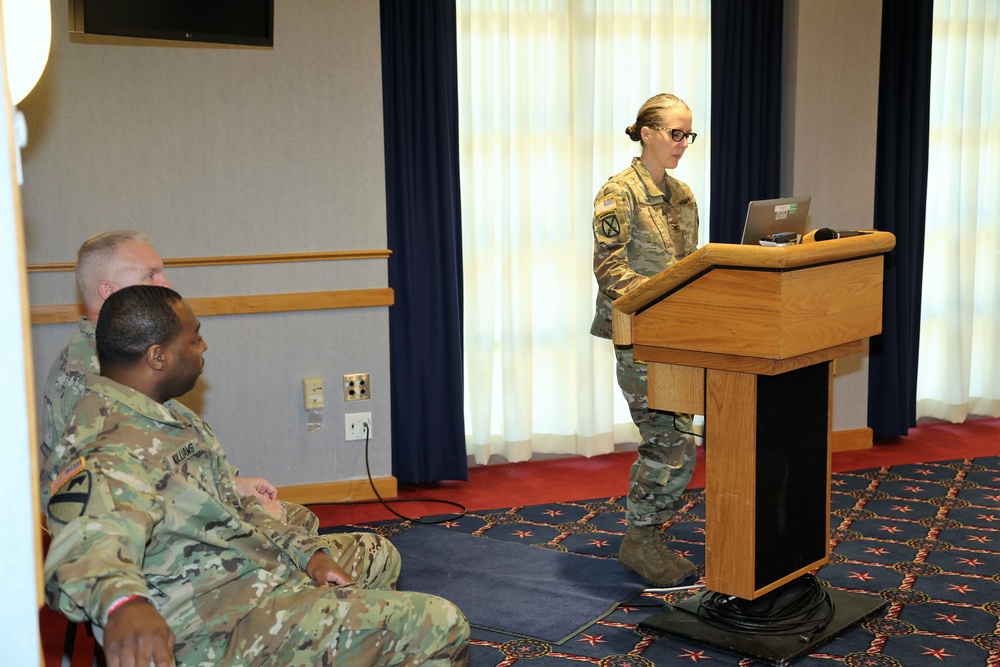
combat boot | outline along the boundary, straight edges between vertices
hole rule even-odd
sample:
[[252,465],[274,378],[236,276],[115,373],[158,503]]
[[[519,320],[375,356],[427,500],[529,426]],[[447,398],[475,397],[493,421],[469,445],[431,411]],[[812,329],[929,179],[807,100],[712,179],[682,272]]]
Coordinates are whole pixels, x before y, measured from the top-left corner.
[[635,572],[653,584],[661,586],[673,586],[679,584],[688,576],[695,572],[696,567],[693,563],[670,550],[662,543],[659,526],[645,526],[641,527],[629,527],[623,540],[618,557],[620,562],[625,568]]

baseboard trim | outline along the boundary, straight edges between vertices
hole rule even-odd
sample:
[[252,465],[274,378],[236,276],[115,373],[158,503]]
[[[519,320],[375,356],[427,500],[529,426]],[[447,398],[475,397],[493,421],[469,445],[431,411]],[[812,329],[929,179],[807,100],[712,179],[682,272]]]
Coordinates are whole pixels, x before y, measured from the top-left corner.
[[873,447],[873,432],[871,428],[863,428],[850,430],[834,431],[831,438],[831,451],[836,452],[866,449]]
[[[301,505],[323,503],[378,500],[368,479],[354,479],[321,483],[278,487],[278,498]],[[397,481],[395,477],[389,476],[372,480],[380,496],[385,499],[394,498],[397,494]]]

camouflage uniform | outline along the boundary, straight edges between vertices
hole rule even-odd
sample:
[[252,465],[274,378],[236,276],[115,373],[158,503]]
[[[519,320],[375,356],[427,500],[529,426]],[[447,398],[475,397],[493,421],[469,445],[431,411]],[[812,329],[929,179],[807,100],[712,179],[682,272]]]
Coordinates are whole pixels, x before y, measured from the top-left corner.
[[[689,186],[670,176],[666,176],[666,194],[659,189],[640,160],[635,157],[630,167],[609,179],[596,196],[593,229],[595,239],[594,272],[599,288],[591,334],[605,338],[612,338],[612,302],[697,249],[699,220],[697,205]],[[631,470],[629,495],[627,501],[627,521],[634,527],[663,524],[672,514],[675,504],[690,480],[695,464],[695,447],[692,439],[679,432],[690,430],[691,416],[671,413],[647,409],[647,365],[634,361],[632,347],[616,347],[617,378],[643,440],[638,449],[638,458]]]
[[[78,401],[85,391],[85,378],[87,374],[99,375],[100,367],[96,347],[96,323],[81,317],[78,323],[79,331],[62,351],[51,367],[43,392],[43,440],[40,448],[42,456],[41,475],[44,484],[52,480],[53,473],[48,462],[54,448],[59,447],[62,435]],[[305,507],[297,504],[279,500],[286,512],[286,521],[294,525],[299,525],[314,533],[318,532],[319,522],[315,514]],[[231,468],[231,475],[238,476],[238,468]]]
[[54,444],[59,442],[63,432],[77,402],[84,391],[84,376],[88,373],[99,374],[99,368],[95,336],[96,323],[81,317],[78,323],[79,331],[63,350],[51,367],[44,389],[43,398],[44,417],[43,422],[43,440],[41,446],[43,461],[50,455]]
[[[221,447],[206,423],[177,401],[160,404],[132,389],[102,377],[88,375],[86,390],[64,433],[63,442],[51,457],[55,478],[40,490],[52,538],[45,564],[46,603],[74,621],[88,619],[104,627],[111,603],[132,593],[151,600],[176,635],[175,654],[178,665],[216,666],[275,665],[459,665],[467,663],[469,625],[455,605],[432,595],[393,591],[400,568],[399,554],[385,539],[373,534],[314,535],[269,516],[257,502],[242,502]],[[357,584],[349,586],[318,587],[304,570],[310,558],[319,550],[329,553]]]

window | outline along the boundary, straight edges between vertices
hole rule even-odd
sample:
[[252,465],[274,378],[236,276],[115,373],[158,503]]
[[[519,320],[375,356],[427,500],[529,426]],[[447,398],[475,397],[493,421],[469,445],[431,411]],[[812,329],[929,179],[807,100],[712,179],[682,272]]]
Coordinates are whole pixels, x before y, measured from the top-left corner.
[[703,244],[707,239],[709,181],[710,3],[652,0],[641,2],[587,0],[486,2],[458,0],[459,93],[465,297],[466,410],[468,449],[483,464],[496,453],[511,461],[527,460],[534,453],[598,454],[613,451],[615,442],[637,439],[615,379],[612,344],[589,334],[597,288],[592,271],[592,223],[594,195],[605,180],[628,166],[638,147],[623,133],[644,101],[656,93],[671,92],[683,98],[693,110],[698,143],[689,149],[675,175],[693,188],[701,209]]

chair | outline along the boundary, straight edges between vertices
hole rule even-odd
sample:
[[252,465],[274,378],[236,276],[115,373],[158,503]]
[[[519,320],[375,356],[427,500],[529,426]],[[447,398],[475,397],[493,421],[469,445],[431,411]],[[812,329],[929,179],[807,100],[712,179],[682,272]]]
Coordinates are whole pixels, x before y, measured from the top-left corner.
[[64,642],[63,654],[61,663],[61,667],[71,667],[72,665],[77,633],[79,626],[83,625],[87,631],[87,634],[95,639],[93,659],[91,663],[92,667],[105,667],[106,665],[102,649],[103,629],[93,626],[89,622],[79,623],[68,620],[66,636]]

